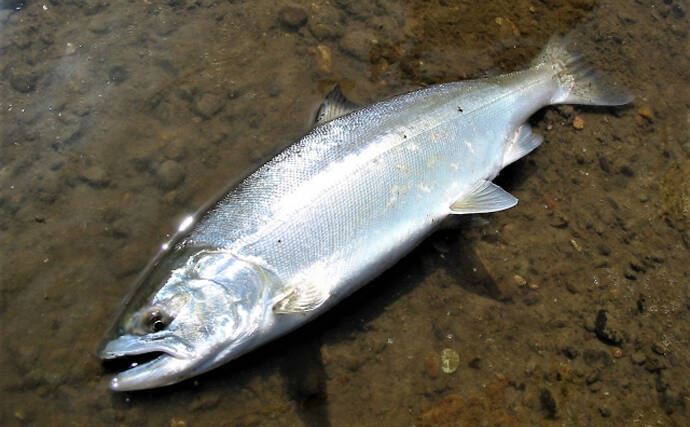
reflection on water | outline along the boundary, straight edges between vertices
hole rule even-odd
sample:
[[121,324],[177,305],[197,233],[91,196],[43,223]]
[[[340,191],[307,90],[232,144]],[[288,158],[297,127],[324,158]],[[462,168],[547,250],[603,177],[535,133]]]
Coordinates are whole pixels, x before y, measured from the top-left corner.
[[[495,2],[480,6],[461,1],[291,2],[197,0],[160,2],[42,1],[0,0],[0,318],[2,345],[0,423],[38,425],[136,423],[156,425],[239,424],[460,424],[529,422],[682,424],[687,415],[688,377],[687,257],[689,192],[687,5],[682,2],[613,1]],[[486,224],[464,224],[435,234],[402,262],[333,311],[302,330],[211,373],[167,389],[118,395],[107,391],[108,370],[91,354],[129,286],[175,225],[227,185],[302,135],[322,97],[336,81],[352,99],[364,103],[424,85],[515,70],[525,65],[553,32],[573,30],[594,62],[637,93],[633,106],[619,109],[552,107],[533,117],[533,128],[546,137],[542,148],[506,170],[499,179],[521,202],[516,209],[486,216]],[[447,348],[459,355],[458,369],[446,374],[439,359]]]

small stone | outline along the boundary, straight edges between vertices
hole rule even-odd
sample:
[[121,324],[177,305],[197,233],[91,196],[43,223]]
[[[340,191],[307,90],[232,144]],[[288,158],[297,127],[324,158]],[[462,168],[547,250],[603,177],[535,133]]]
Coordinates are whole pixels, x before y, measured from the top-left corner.
[[67,42],[65,46],[64,54],[67,56],[67,55],[71,55],[75,53],[77,48],[76,47],[74,44],[75,43]]
[[320,70],[327,73],[330,73],[332,68],[332,56],[330,48],[326,45],[320,44],[314,50],[317,65]]
[[607,418],[611,416],[611,413],[609,409],[605,407],[600,407],[599,410],[600,415],[604,418]]
[[581,116],[577,115],[579,116],[575,116],[573,120],[573,127],[578,130],[582,130],[584,128],[585,122],[584,124],[584,120]]
[[119,65],[114,65],[116,66],[111,67],[109,71],[108,77],[110,82],[118,85],[127,80],[128,76],[128,72],[124,67]]
[[198,100],[193,107],[193,111],[202,117],[207,119],[215,115],[223,108],[225,104],[225,100],[221,97],[213,93],[205,93]]
[[653,121],[654,116],[652,110],[649,108],[642,108],[638,110],[638,115],[646,120],[650,122]]
[[107,33],[109,29],[108,24],[105,18],[97,16],[89,20],[88,29],[92,32],[96,34],[103,34]]
[[652,351],[657,354],[664,356],[667,351],[666,347],[662,344],[658,342],[657,342],[652,345]]
[[685,16],[685,12],[684,11],[679,4],[675,3],[677,4],[673,4],[672,9],[672,13],[675,19],[681,19]]
[[273,98],[277,97],[280,94],[281,90],[279,86],[275,84],[274,84],[270,86],[269,91],[269,96]]
[[6,10],[0,10],[0,24],[2,24],[6,23],[10,16],[13,12],[10,10],[4,9]]
[[185,180],[185,174],[181,166],[175,160],[167,160],[159,166],[156,172],[160,186],[167,191],[172,190],[179,186]]
[[582,252],[582,248],[577,242],[575,239],[570,239],[570,242],[574,249],[578,252]]
[[186,421],[176,418],[171,418],[169,423],[170,427],[186,427],[187,425]]
[[369,55],[373,45],[378,43],[373,34],[366,30],[359,30],[347,32],[341,40],[340,47],[347,53],[359,60],[365,62],[369,62]]
[[460,359],[458,353],[453,350],[448,348],[442,350],[441,355],[441,369],[444,373],[449,374],[454,373],[457,369],[459,365]]
[[295,7],[283,7],[279,12],[279,19],[280,23],[289,29],[295,31],[305,25],[308,19],[308,17],[306,13],[303,9]]
[[597,245],[598,252],[603,256],[609,256],[611,252],[611,249],[606,245],[602,243],[601,243]]
[[623,342],[623,338],[622,334],[617,330],[612,329],[608,323],[609,323],[606,310],[599,310],[596,317],[595,324],[595,329],[594,331],[599,339],[603,342],[610,345],[618,345]]
[[649,357],[651,358],[647,358],[644,365],[645,369],[649,372],[657,372],[662,370],[666,368],[666,365],[664,361],[656,357]]
[[634,172],[632,168],[627,165],[624,165],[619,168],[620,173],[627,177],[632,177],[634,176]]
[[11,87],[18,92],[23,93],[27,93],[31,92],[35,90],[38,79],[38,75],[34,73],[28,72],[17,72],[11,71],[10,73],[9,80]]
[[596,371],[592,371],[590,374],[589,373],[585,379],[587,385],[591,385],[599,381],[600,376],[599,371],[594,370]]
[[513,277],[514,281],[520,286],[524,286],[527,285],[527,280],[525,279],[521,276],[517,274],[516,273]]
[[555,400],[551,392],[545,388],[541,388],[539,396],[539,400],[541,405],[541,409],[545,412],[546,418],[553,419],[555,418],[557,411],[557,405]]
[[615,347],[611,355],[615,358],[620,358],[624,356],[623,352],[621,348]]
[[189,405],[189,409],[193,411],[203,410],[207,410],[215,408],[219,403],[220,400],[218,395],[206,395],[195,400]]
[[92,166],[81,172],[79,176],[81,179],[91,186],[95,188],[101,188],[106,186],[109,184],[109,180],[108,175],[105,169],[99,166]]
[[646,360],[646,355],[642,352],[637,352],[633,353],[631,357],[632,361],[636,364],[639,365],[643,364]]
[[428,352],[424,357],[424,370],[427,376],[431,378],[437,378],[439,373],[439,356],[433,352]]
[[607,158],[603,157],[599,157],[598,159],[600,168],[606,173],[610,173],[611,171],[611,167],[610,163]]
[[574,347],[570,346],[563,348],[562,352],[568,359],[572,360],[576,358],[579,354],[579,351]]

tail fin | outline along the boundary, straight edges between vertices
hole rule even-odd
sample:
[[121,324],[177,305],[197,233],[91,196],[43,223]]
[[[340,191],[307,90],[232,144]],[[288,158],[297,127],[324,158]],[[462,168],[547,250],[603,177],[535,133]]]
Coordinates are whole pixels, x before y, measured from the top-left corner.
[[631,102],[635,97],[624,88],[616,85],[605,77],[601,75],[585,60],[584,55],[574,53],[568,50],[570,40],[569,36],[554,35],[538,57],[532,62],[532,66],[542,66],[551,67],[554,72],[554,77],[559,81],[559,89],[552,98],[552,103],[557,104],[615,105],[622,105]]

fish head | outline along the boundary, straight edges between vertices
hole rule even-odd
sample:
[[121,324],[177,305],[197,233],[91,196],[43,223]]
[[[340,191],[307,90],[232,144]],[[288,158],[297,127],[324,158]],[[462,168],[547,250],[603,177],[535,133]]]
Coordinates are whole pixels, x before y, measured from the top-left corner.
[[261,326],[265,311],[261,302],[265,292],[266,277],[261,268],[252,263],[240,259],[226,252],[208,249],[176,248],[151,267],[127,298],[115,323],[97,349],[97,356],[103,359],[114,359],[126,357],[151,358],[144,363],[133,362],[129,368],[116,375],[110,382],[110,389],[117,391],[138,390],[170,385],[209,370],[242,353],[251,344],[255,332]]

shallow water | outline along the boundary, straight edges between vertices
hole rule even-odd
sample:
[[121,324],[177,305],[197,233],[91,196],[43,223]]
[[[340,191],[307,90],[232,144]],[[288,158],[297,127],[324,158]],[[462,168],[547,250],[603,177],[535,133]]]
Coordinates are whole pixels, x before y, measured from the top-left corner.
[[[130,424],[161,425],[258,425],[605,424],[687,424],[690,389],[690,318],[688,266],[690,187],[688,4],[680,1],[496,1],[480,7],[464,1],[219,1],[0,1],[0,391],[0,425]],[[533,117],[532,127],[546,138],[541,148],[503,171],[497,182],[521,200],[518,207],[437,232],[392,269],[326,315],[301,330],[214,371],[170,388],[134,393],[111,393],[106,386],[111,373],[92,353],[132,281],[180,220],[306,132],[321,98],[337,81],[352,100],[365,103],[429,84],[507,72],[524,67],[554,32],[574,32],[581,48],[595,64],[637,94],[632,105],[620,108],[548,107]],[[440,369],[443,349],[456,351],[460,364],[452,374]]]

